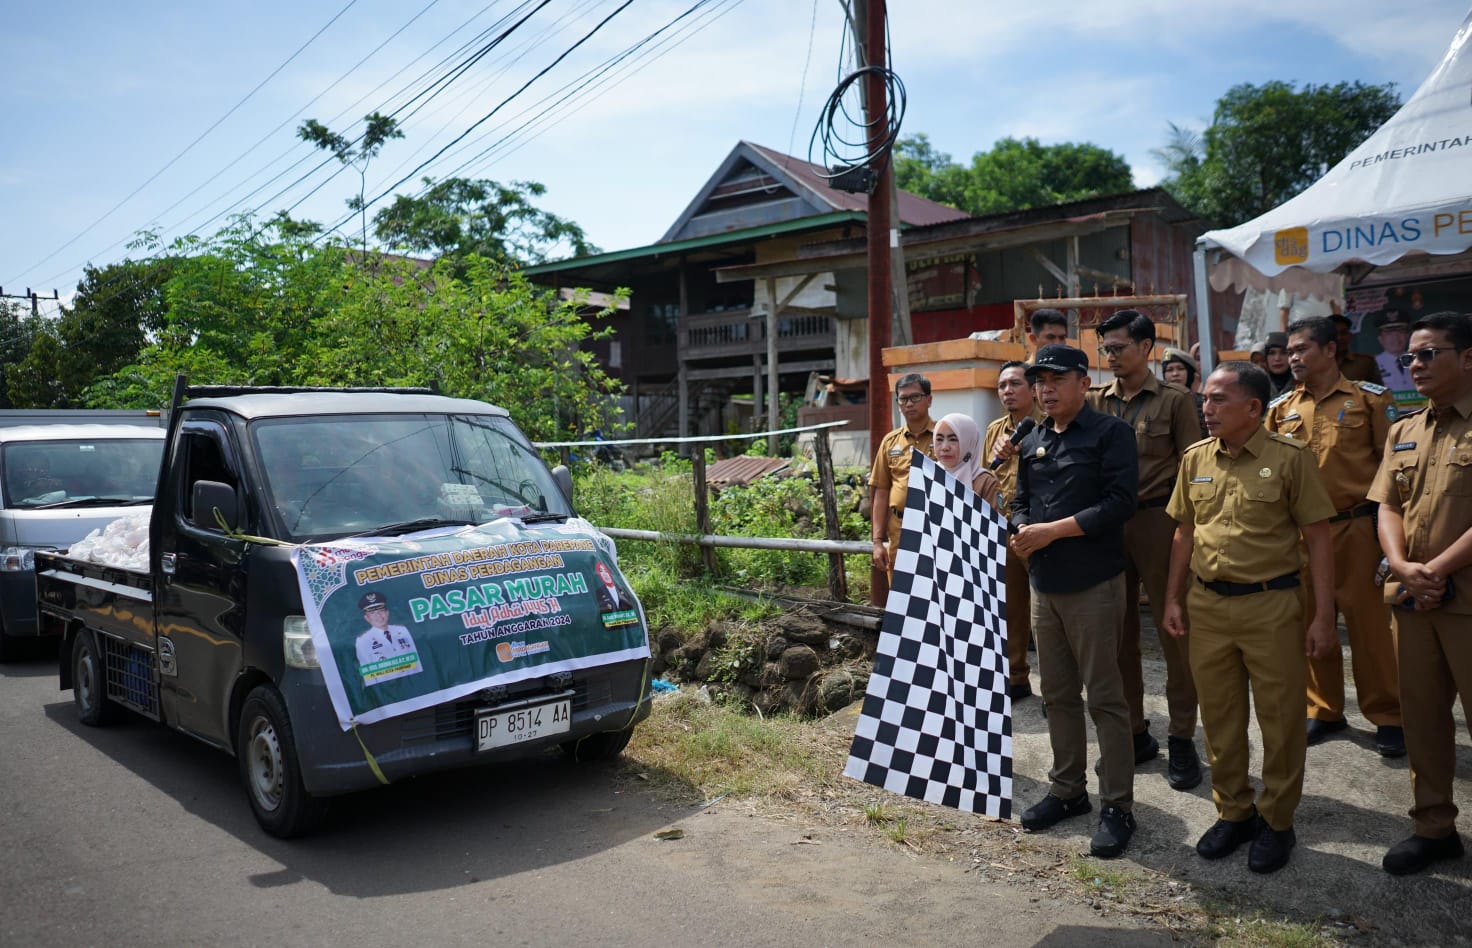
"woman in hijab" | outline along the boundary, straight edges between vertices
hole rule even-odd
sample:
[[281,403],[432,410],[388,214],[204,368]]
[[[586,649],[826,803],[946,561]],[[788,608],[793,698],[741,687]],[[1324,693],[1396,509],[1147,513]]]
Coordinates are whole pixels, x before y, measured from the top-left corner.
[[934,433],[933,448],[937,462],[959,480],[968,485],[991,506],[997,506],[1000,482],[989,470],[984,469],[981,454],[981,432],[975,421],[965,414],[953,413],[945,416],[937,422]]

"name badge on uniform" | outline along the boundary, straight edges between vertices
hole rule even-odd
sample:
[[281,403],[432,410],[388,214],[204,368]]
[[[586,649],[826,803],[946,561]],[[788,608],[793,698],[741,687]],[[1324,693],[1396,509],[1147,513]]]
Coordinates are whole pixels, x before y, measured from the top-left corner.
[[890,457],[894,457],[899,456],[905,453],[905,449],[901,448],[892,448],[888,453]]
[[1191,478],[1190,483],[1213,483],[1213,476],[1199,476]]
[[1417,447],[1417,442],[1413,441],[1409,441],[1394,444],[1392,451],[1397,452],[1413,450]]
[[1301,416],[1299,412],[1295,411],[1280,418],[1280,422],[1284,422],[1300,420]]

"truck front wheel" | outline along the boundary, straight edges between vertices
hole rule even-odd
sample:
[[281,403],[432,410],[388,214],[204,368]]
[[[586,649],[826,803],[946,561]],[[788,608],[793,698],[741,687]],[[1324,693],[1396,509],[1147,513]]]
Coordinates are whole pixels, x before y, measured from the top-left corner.
[[287,839],[309,832],[324,810],[322,802],[308,794],[304,786],[288,714],[279,693],[269,685],[260,685],[250,693],[243,705],[238,728],[236,750],[241,776],[255,816],[263,829],[272,836]]
[[99,649],[95,635],[89,629],[81,629],[75,636],[71,652],[71,678],[74,701],[80,720],[84,725],[98,727],[114,723],[122,717],[124,709],[106,698],[105,661]]

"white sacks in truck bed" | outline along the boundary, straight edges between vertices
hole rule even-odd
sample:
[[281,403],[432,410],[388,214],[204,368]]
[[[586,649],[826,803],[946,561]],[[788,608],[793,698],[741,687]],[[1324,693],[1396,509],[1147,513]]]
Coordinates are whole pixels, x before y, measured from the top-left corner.
[[73,558],[131,570],[147,570],[149,563],[149,535],[150,513],[146,510],[113,521],[102,528],[94,530],[81,540],[72,545],[66,553]]

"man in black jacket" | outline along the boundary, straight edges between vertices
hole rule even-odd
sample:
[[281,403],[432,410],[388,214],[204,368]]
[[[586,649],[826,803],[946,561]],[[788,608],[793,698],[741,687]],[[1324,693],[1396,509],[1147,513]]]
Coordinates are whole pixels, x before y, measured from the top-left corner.
[[1043,347],[1026,373],[1048,418],[1019,444],[1019,480],[1011,511],[1017,532],[1010,542],[1012,552],[1030,557],[1033,632],[1037,642],[1043,697],[1049,710],[1048,725],[1054,759],[1049,794],[1021,815],[1024,829],[1039,830],[1091,810],[1086,788],[1087,743],[1083,691],[1087,692],[1087,709],[1096,726],[1100,749],[1100,825],[1090,844],[1093,855],[1108,858],[1122,854],[1136,826],[1132,813],[1134,752],[1129,714],[1118,662],[1118,632],[1125,606],[1123,527],[1137,509],[1138,459],[1132,427],[1085,404],[1090,384],[1087,355],[1064,344]]

